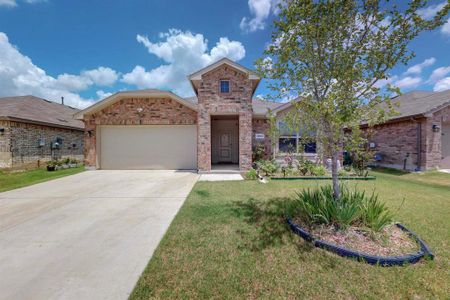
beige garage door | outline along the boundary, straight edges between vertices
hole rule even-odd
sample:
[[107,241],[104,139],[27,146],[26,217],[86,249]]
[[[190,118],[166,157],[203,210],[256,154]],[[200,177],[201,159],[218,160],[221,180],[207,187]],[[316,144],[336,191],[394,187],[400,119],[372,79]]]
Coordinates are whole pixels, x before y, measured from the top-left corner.
[[181,125],[177,126],[161,125],[143,125],[139,126],[100,126],[100,142],[98,146],[100,147],[100,169],[197,169],[197,130],[195,125]]

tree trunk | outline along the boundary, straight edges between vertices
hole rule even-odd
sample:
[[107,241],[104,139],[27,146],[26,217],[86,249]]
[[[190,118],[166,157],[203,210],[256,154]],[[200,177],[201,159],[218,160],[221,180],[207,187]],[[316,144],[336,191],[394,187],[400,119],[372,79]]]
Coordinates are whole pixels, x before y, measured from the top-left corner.
[[340,198],[340,189],[338,175],[338,158],[339,152],[335,150],[332,150],[332,173],[333,193],[333,197],[336,201],[337,200]]

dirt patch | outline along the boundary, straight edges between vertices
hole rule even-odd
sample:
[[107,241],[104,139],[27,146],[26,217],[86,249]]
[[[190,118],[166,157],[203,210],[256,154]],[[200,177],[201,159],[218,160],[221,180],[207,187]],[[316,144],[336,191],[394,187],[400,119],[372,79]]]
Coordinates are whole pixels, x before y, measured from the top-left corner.
[[[350,227],[345,230],[339,230],[333,226],[318,225],[318,226],[309,227],[305,226],[303,227],[313,235],[316,239],[320,239],[336,245],[367,254],[381,256],[399,256],[414,253],[419,251],[420,247],[416,241],[412,239],[409,235],[396,226],[392,225],[388,226],[378,233],[374,233],[368,230],[356,227]],[[294,220],[298,224],[302,226],[300,220]]]

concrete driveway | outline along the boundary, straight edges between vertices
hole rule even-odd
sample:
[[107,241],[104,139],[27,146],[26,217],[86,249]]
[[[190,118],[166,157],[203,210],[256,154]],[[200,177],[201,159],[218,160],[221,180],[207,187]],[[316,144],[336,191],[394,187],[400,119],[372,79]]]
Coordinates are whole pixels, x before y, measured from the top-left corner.
[[0,299],[126,299],[133,288],[149,260],[154,250],[198,178],[197,174],[189,172],[163,171],[88,171],[79,174],[7,192],[0,193]]

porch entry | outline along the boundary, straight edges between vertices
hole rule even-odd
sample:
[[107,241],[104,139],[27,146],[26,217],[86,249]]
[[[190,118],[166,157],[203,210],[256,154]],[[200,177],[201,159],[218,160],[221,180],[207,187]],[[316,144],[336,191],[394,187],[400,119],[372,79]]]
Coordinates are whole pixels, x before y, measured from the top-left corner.
[[239,164],[239,120],[237,115],[224,116],[211,116],[211,161],[213,165],[234,165]]

